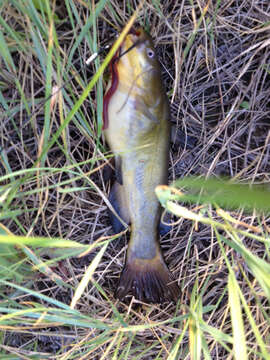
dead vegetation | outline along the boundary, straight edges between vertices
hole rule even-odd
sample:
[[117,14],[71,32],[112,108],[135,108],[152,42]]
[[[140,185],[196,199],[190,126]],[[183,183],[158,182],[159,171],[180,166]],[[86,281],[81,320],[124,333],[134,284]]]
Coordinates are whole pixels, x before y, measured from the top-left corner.
[[[102,96],[107,77],[106,72],[40,162],[36,161],[70,111],[97,70],[105,55],[87,67],[84,62],[91,54],[108,43],[108,39],[124,26],[139,3],[135,1],[120,2],[116,1],[89,2],[68,0],[60,5],[51,1],[52,16],[46,8],[33,7],[25,11],[23,1],[2,2],[0,27],[12,60],[4,53],[0,59],[0,115],[1,175],[10,174],[10,178],[2,180],[3,187],[10,182],[13,186],[3,205],[1,222],[13,235],[59,237],[85,244],[113,235],[108,218],[106,200],[110,185],[107,147],[101,133]],[[218,1],[149,1],[145,3],[136,22],[147,28],[154,39],[163,69],[163,78],[171,103],[171,120],[177,127],[171,150],[170,181],[189,175],[224,176],[243,183],[264,184],[269,183],[270,119],[270,4],[268,0]],[[182,290],[180,304],[168,304],[141,307],[121,304],[112,297],[123,263],[127,234],[110,242],[94,274],[94,282],[90,282],[77,303],[76,310],[100,322],[104,327],[65,323],[40,321],[40,329],[32,320],[24,323],[20,316],[15,317],[10,329],[2,325],[2,354],[14,354],[20,358],[77,359],[154,359],[159,358],[190,359],[189,337],[186,326],[191,307],[194,288],[202,300],[202,316],[205,326],[201,328],[212,359],[232,359],[232,345],[226,337],[232,335],[227,291],[228,268],[214,230],[207,226],[182,219],[162,241],[162,248],[167,262]],[[68,285],[60,287],[52,276],[17,268],[19,278],[6,278],[69,306],[80,280],[98,251],[96,250],[84,257],[68,257],[60,263],[52,261],[51,270]],[[269,302],[255,278],[236,251],[224,244],[225,255],[236,265],[235,275],[263,341],[269,345]],[[248,214],[239,210],[230,214],[250,226],[262,226],[268,243],[242,238],[243,242],[254,255],[269,261],[269,218],[256,213]],[[50,306],[47,301],[9,287],[1,292],[2,307],[8,298],[20,305],[27,301],[32,305]],[[249,359],[264,358],[248,317],[243,316]],[[44,261],[64,255],[47,249],[37,251],[37,256]],[[51,60],[51,71],[48,65],[50,39],[48,35],[52,22],[55,28]],[[51,94],[52,86],[64,86],[56,96],[54,105],[43,101]],[[22,260],[28,269],[33,260],[24,253]],[[209,328],[219,330],[224,336],[222,342]],[[188,137],[180,145],[179,129]],[[149,325],[167,320],[168,322],[155,327]],[[127,324],[130,332],[120,332]],[[37,169],[27,175],[25,169]],[[174,355],[177,342],[182,335],[181,341]],[[16,181],[13,176],[16,171],[20,173]],[[94,11],[95,7],[96,17],[90,26]]]

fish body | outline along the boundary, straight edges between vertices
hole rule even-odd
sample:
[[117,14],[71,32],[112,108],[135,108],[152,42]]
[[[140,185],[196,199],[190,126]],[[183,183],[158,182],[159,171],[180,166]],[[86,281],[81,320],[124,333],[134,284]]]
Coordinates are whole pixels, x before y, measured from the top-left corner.
[[107,114],[103,114],[107,119],[104,132],[106,140],[116,159],[116,180],[114,197],[117,203],[117,212],[126,222],[131,224],[131,234],[127,252],[125,266],[122,272],[116,293],[117,297],[123,299],[128,293],[140,300],[157,303],[166,300],[177,299],[179,291],[163,259],[158,239],[158,232],[161,214],[161,208],[155,193],[155,186],[168,183],[168,170],[170,131],[170,117],[168,100],[162,84],[160,66],[156,57],[152,39],[143,29],[139,29],[127,35],[121,47],[121,53],[125,53],[114,60],[113,76],[112,81],[117,82],[110,85],[105,97]]

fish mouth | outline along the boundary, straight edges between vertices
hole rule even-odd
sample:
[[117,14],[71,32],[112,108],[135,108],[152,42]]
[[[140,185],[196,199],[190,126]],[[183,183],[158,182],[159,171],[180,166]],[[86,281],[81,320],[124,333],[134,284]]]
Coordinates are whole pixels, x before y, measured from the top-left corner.
[[144,39],[140,37],[143,35],[142,29],[137,29],[133,27],[130,30],[123,42],[121,46],[121,48],[119,58],[120,58],[125,55],[134,48],[144,42]]
[[136,46],[143,42],[144,40],[142,34],[143,36],[143,32],[141,28],[138,28],[132,27],[127,35],[131,42],[133,46]]

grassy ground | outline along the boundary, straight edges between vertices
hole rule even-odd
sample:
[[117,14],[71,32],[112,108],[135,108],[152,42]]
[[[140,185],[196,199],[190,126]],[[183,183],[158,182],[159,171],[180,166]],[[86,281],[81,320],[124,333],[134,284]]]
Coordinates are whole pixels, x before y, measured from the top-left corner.
[[[153,359],[270,359],[270,288],[269,241],[270,221],[268,213],[251,210],[221,208],[215,205],[191,205],[184,208],[169,199],[181,198],[176,189],[169,193],[163,204],[179,217],[169,236],[162,239],[162,248],[167,262],[182,290],[178,304],[147,305],[139,306],[134,299],[127,305],[115,300],[113,294],[122,267],[128,234],[114,236],[107,215],[107,196],[109,191],[108,170],[109,153],[102,135],[102,99],[107,73],[102,77],[100,67],[105,57],[104,53],[88,66],[84,63],[92,53],[112,42],[111,37],[128,22],[138,5],[137,1],[115,1],[66,0],[61,2],[36,0],[1,0],[0,5],[0,139],[1,143],[0,244],[0,359]],[[176,126],[171,149],[170,182],[191,175],[219,178],[224,175],[238,182],[260,185],[269,183],[270,53],[270,5],[268,0],[166,1],[148,0],[136,16],[136,23],[142,25],[152,34],[163,69],[164,80],[171,103],[171,120]],[[180,130],[193,140],[180,145]]]

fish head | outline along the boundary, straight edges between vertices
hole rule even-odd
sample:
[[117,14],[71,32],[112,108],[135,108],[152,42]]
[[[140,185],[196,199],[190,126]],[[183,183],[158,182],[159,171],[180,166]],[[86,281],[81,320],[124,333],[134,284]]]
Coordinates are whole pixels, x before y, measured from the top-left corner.
[[117,65],[119,77],[119,81],[133,86],[135,91],[142,90],[147,91],[151,88],[160,88],[160,84],[155,83],[160,80],[160,66],[156,54],[152,38],[149,34],[148,35],[142,27],[137,29],[132,29],[129,34],[125,38],[121,47],[121,51]]

